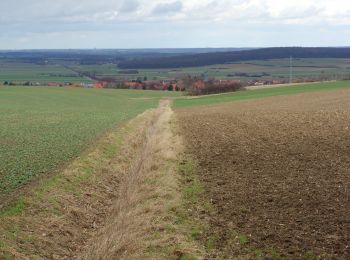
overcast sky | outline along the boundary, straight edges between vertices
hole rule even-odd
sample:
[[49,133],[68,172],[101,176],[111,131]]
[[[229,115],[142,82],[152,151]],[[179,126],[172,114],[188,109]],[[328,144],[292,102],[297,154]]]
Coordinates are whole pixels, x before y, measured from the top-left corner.
[[187,47],[255,47],[278,46],[350,46],[350,0],[344,0],[0,0],[0,49],[75,48],[156,48]]

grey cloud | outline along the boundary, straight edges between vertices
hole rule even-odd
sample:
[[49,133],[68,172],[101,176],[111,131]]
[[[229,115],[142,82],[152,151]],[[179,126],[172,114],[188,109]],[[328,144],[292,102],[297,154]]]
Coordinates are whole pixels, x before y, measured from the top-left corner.
[[124,0],[122,4],[120,10],[122,12],[134,12],[139,8],[140,4],[138,0]]
[[179,12],[182,10],[183,6],[182,2],[180,1],[174,1],[176,2],[169,3],[165,3],[159,4],[153,9],[152,13],[154,14],[158,14],[173,13]]
[[[317,37],[322,38],[326,33],[316,30],[328,26],[327,33],[333,37],[327,37],[329,45],[338,42],[342,45],[349,45],[350,34],[349,30],[350,20],[350,1],[346,0],[304,0],[292,2],[271,0],[72,0],[0,0],[0,48],[43,47],[138,47],[179,47],[212,46],[275,45],[293,43],[318,45]],[[311,30],[315,35],[311,38],[305,36]],[[290,36],[294,30],[294,39]],[[179,37],[182,41],[173,41]]]

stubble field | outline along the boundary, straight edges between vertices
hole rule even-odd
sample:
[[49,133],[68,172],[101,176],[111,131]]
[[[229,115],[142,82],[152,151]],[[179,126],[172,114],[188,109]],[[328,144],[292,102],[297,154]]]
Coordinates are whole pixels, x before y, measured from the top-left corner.
[[202,106],[176,109],[187,146],[187,151],[198,164],[197,174],[204,187],[204,199],[212,204],[212,213],[205,216],[209,224],[209,229],[204,236],[216,249],[209,258],[229,257],[288,259],[350,259],[349,245],[350,237],[349,210],[350,170],[350,90],[345,89],[276,97],[210,106]]

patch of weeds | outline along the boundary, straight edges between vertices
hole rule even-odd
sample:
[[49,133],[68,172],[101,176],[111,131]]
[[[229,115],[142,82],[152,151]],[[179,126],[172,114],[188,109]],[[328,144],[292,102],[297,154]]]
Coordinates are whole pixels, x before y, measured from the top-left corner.
[[195,164],[191,161],[187,161],[182,163],[181,163],[178,168],[179,172],[181,173],[184,178],[184,198],[187,203],[191,204],[195,204],[199,199],[200,194],[204,191],[204,190],[198,179],[196,178],[195,173]]
[[[213,249],[215,245],[216,238],[212,238],[205,242],[205,238],[203,235],[206,229],[205,223],[200,220],[198,216],[199,212],[207,211],[207,212],[211,210],[211,205],[207,202],[202,200],[202,196],[204,189],[201,184],[196,174],[196,164],[191,160],[187,160],[182,162],[178,166],[178,171],[181,175],[182,179],[182,204],[180,208],[175,212],[176,218],[176,224],[181,225],[183,230],[185,230],[187,236],[190,240],[195,241],[202,241],[201,244],[209,250]],[[184,254],[180,259],[198,259],[191,255]]]
[[202,233],[201,229],[199,227],[195,226],[193,228],[192,226],[191,235],[192,239],[197,240],[199,240]]
[[38,186],[39,187],[35,189],[34,193],[36,197],[36,199],[41,200],[39,201],[46,199],[47,193],[49,189],[53,187],[58,186],[60,182],[62,182],[61,178],[58,177],[60,176],[54,176],[42,182],[42,184]]
[[117,149],[118,150],[116,145],[112,144],[104,144],[103,151],[102,155],[103,153],[104,158],[108,159],[112,159],[117,153]]
[[162,236],[160,232],[158,231],[155,231],[151,233],[153,234],[148,238],[151,240],[157,240],[161,238]]
[[70,193],[78,196],[81,195],[81,191],[79,191],[77,186],[76,183],[74,183],[70,181],[66,180],[64,184],[63,182],[62,188],[67,192],[71,192]]
[[249,243],[249,239],[246,235],[242,234],[238,235],[238,240],[241,245],[245,245],[245,244]]
[[191,181],[193,178],[193,176],[195,168],[194,163],[191,161],[184,161],[180,163],[178,167],[179,172],[185,177],[188,177],[184,179],[187,182]]
[[277,250],[277,249],[272,247],[264,248],[258,248],[251,246],[249,246],[249,239],[246,235],[242,234],[236,237],[236,240],[238,237],[239,244],[242,245],[246,245],[246,246],[243,250],[243,252],[246,252],[254,256],[254,259],[258,259],[261,260],[265,259],[284,260],[291,260],[291,258],[285,255],[282,254],[284,253]]
[[207,201],[206,201],[202,203],[202,206],[205,211],[209,212],[213,210],[213,207],[211,203]]
[[186,199],[193,203],[197,201],[198,199],[199,194],[201,194],[203,190],[201,186],[198,181],[193,181],[192,185],[186,187],[184,190],[185,195]]
[[196,256],[186,253],[184,254],[180,257],[180,260],[197,260],[198,258]]
[[9,236],[12,240],[16,239],[20,230],[18,226],[15,223],[14,225],[10,227],[8,233],[9,231]]
[[81,167],[80,166],[79,172],[76,174],[74,180],[73,178],[73,183],[77,186],[78,186],[83,183],[89,180],[91,176],[92,176],[94,172],[94,168],[92,166],[86,165]]
[[83,176],[88,176],[92,175],[94,171],[93,167],[89,166],[90,165],[86,165],[81,167],[81,172],[85,175]]
[[320,260],[321,258],[321,257],[316,255],[313,251],[310,251],[306,253],[306,256],[308,260]]
[[257,259],[261,260],[266,258],[264,257],[265,255],[263,251],[259,249],[255,249],[255,251],[254,249],[252,253],[257,257]]
[[43,182],[42,183],[42,184],[33,191],[34,197],[36,202],[43,202],[47,200],[48,196],[48,191],[53,187],[57,187],[61,184],[59,183],[63,183],[62,178],[61,178],[58,176],[54,176]]
[[7,260],[13,259],[12,258],[11,254],[7,251],[7,246],[5,242],[1,240],[0,241],[0,259]]
[[216,246],[216,239],[217,241],[216,237],[209,237],[206,243],[206,247],[208,251],[214,250]]
[[1,239],[0,242],[0,250],[5,248],[6,246],[5,241],[4,243]]
[[15,205],[8,208],[4,210],[0,211],[0,217],[6,217],[17,216],[23,213],[23,212],[25,208],[25,202],[23,198],[20,198],[16,203]]
[[291,258],[281,255],[275,248],[271,248],[269,251],[269,252],[273,258],[273,259],[280,260],[288,260]]

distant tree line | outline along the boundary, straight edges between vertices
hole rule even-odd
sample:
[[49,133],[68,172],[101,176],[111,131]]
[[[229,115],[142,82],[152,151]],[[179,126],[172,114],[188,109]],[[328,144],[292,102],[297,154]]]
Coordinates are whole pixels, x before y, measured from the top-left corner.
[[111,50],[105,49],[107,50],[35,50],[13,51],[0,51],[0,59],[9,62],[18,62],[35,64],[39,65],[54,64],[77,64],[84,65],[113,64],[117,64],[123,61],[136,58],[156,58],[173,56],[177,55],[181,55],[181,53],[162,52],[161,50],[148,51],[140,50]]
[[216,80],[212,78],[205,81],[196,77],[186,76],[188,77],[183,78],[179,84],[182,88],[186,89],[188,95],[194,96],[203,95],[215,94],[219,93],[232,92],[243,90],[246,85],[247,87],[247,82],[237,81],[227,81],[221,82],[220,80]]
[[227,63],[252,60],[256,60],[275,59],[288,58],[291,56],[295,58],[350,58],[350,48],[339,48],[317,47],[277,47],[275,48],[268,48],[228,52],[206,53],[200,54],[178,55],[180,56],[153,58],[155,57],[126,60],[120,62],[119,67],[123,69],[143,69],[170,68],[193,67]]

